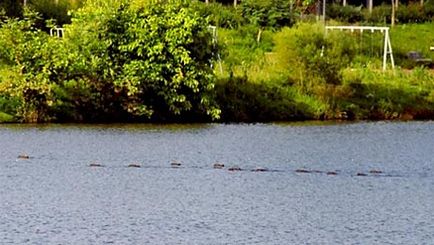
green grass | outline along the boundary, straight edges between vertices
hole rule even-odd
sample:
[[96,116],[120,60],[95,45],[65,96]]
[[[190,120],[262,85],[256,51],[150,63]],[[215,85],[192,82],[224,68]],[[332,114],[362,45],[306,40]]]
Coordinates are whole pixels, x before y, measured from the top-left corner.
[[0,111],[0,123],[3,123],[14,122],[14,116],[8,114]]
[[[320,52],[308,43],[316,38],[305,35],[316,29],[315,25],[302,25],[299,30],[293,29],[265,33],[268,37],[264,40],[264,44],[256,43],[254,29],[243,30],[250,35],[241,35],[235,30],[221,30],[220,40],[226,45],[226,53],[223,57],[223,73],[217,72],[219,78],[227,82],[218,84],[219,89],[218,94],[223,111],[225,120],[269,120],[328,119],[398,119],[403,118],[426,119],[434,117],[434,71],[417,67],[411,70],[403,69],[407,52],[414,50],[421,52],[427,57],[434,58],[434,52],[429,52],[429,46],[434,46],[434,23],[398,25],[391,30],[391,40],[397,67],[395,71],[383,72],[381,68],[383,39],[382,34],[363,33],[363,41],[359,33],[339,33],[330,42],[339,45],[328,52],[335,51],[334,56],[329,57],[327,66],[319,66],[316,77],[312,75],[316,67],[314,62],[321,62],[321,58],[309,59],[295,60],[303,55],[309,57]],[[330,65],[336,64],[338,71],[342,76],[341,80],[334,82],[323,75]],[[352,61],[344,65],[343,58],[339,56],[343,49],[343,54],[354,54]],[[301,45],[293,45],[301,40]],[[275,94],[271,91],[282,91]],[[296,51],[296,55],[289,55]]]
[[406,54],[411,51],[417,51],[422,53],[425,57],[430,58],[434,60],[434,52],[429,50],[430,46],[434,46],[434,22],[429,23],[417,24],[407,24],[399,25],[395,27],[391,30],[391,41],[394,54],[396,56],[398,65],[401,60],[405,58]]

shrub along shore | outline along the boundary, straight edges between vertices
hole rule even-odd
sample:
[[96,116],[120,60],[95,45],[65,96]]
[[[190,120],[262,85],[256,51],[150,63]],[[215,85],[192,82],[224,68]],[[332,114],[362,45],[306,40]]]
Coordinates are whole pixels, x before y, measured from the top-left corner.
[[[25,8],[18,18],[0,15],[0,118],[0,122],[206,122],[211,121],[234,122],[255,122],[309,120],[333,120],[434,119],[434,70],[429,68],[429,62],[419,63],[406,57],[409,51],[418,51],[428,59],[434,59],[434,52],[429,52],[429,47],[434,45],[434,4],[429,1],[415,10],[415,5],[400,6],[397,25],[391,29],[391,39],[396,68],[382,71],[383,33],[334,31],[325,34],[324,24],[316,20],[305,6],[289,6],[289,1],[273,0],[244,0],[238,7],[181,0],[161,1],[138,0],[124,1],[88,0],[71,10],[69,15],[55,16]],[[328,14],[335,19],[327,19],[327,25],[365,25],[388,26],[388,6],[377,6],[370,15],[362,8],[333,6]],[[64,37],[50,37],[48,30],[56,25],[48,18],[57,18],[64,28]],[[213,33],[209,25],[217,26],[217,32]]]

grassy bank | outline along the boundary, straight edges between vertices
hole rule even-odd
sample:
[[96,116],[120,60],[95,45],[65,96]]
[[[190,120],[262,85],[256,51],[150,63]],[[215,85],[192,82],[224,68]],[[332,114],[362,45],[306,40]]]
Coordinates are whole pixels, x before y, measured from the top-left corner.
[[322,26],[316,24],[302,23],[290,28],[285,28],[278,32],[264,31],[262,40],[258,43],[255,38],[255,30],[244,29],[241,36],[237,30],[223,30],[219,32],[220,37],[219,41],[227,48],[222,63],[223,71],[215,70],[218,75],[217,91],[219,103],[222,107],[223,119],[229,121],[260,121],[318,119],[434,119],[434,71],[408,63],[407,55],[409,51],[419,51],[426,57],[434,59],[434,52],[429,52],[429,45],[434,43],[434,23],[400,25],[391,30],[392,46],[397,66],[395,70],[382,71],[382,34],[364,34],[336,32],[324,38]]
[[6,113],[0,111],[0,123],[14,122],[15,120],[13,116]]
[[[237,9],[217,4],[208,5],[180,0],[167,8],[144,4],[142,8],[131,7],[126,1],[111,4],[101,0],[90,0],[85,7],[72,15],[71,24],[64,26],[67,34],[61,39],[49,36],[44,30],[38,29],[40,22],[33,12],[27,19],[4,21],[0,31],[0,74],[0,121],[17,120],[31,122],[49,121],[72,122],[160,122],[209,121],[218,119],[225,122],[253,122],[306,120],[409,119],[434,119],[434,72],[407,59],[407,52],[417,51],[434,60],[434,52],[429,52],[429,47],[434,45],[434,23],[400,24],[391,30],[392,47],[397,68],[382,72],[383,33],[330,31],[326,36],[323,26],[308,15],[302,18],[293,13],[289,14],[280,0],[259,2],[247,0]],[[218,41],[216,46],[208,30],[208,24],[218,25]],[[364,25],[368,20],[364,17],[355,25]],[[328,25],[342,25],[330,19]],[[217,51],[221,58],[220,63],[215,60]],[[186,20],[190,20],[190,28],[185,28]],[[147,1],[136,0],[137,5]],[[376,21],[375,25],[385,25]]]

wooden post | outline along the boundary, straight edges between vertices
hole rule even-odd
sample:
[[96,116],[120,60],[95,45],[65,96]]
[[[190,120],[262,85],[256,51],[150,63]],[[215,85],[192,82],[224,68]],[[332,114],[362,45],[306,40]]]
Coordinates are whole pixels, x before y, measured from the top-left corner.
[[236,9],[237,5],[237,0],[234,0],[234,6]]
[[347,6],[347,1],[345,0],[343,0],[343,6]]
[[24,6],[28,5],[27,4],[27,0],[24,0],[23,3]]

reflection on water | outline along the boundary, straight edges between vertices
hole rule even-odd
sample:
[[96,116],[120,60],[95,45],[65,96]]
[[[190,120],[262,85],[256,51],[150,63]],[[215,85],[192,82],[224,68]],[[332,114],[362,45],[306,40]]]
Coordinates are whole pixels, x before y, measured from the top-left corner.
[[[434,240],[434,173],[433,169],[434,149],[434,122],[389,123],[366,123],[321,125],[285,124],[226,125],[218,124],[175,125],[0,125],[0,238],[1,244],[234,244],[423,244]],[[19,154],[28,154],[31,159],[16,159]],[[225,164],[221,170],[213,167],[216,162]],[[227,171],[237,165],[243,171]],[[104,167],[89,167],[94,162]],[[181,166],[172,166],[171,162],[179,162]],[[250,171],[256,169],[266,169],[271,171]],[[132,163],[141,167],[127,167]]]

